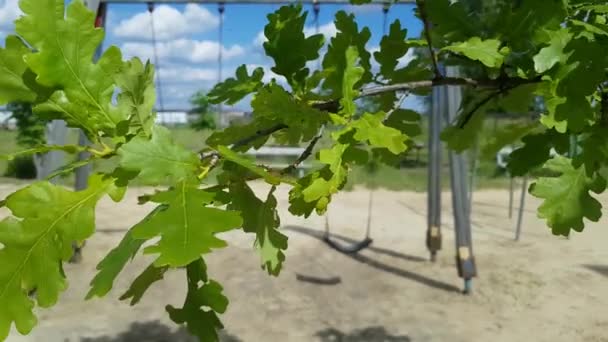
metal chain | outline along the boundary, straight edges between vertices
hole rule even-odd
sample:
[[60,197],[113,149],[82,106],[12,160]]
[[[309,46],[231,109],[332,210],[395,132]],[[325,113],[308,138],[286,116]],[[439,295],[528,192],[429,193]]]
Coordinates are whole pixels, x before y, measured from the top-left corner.
[[159,58],[156,43],[156,37],[154,19],[153,13],[155,8],[154,3],[148,2],[147,4],[150,17],[152,36],[152,43],[153,47],[154,61],[156,68],[156,76],[157,86],[158,98],[160,109],[160,111],[164,111],[164,107],[162,89],[162,83],[161,79],[160,70]]

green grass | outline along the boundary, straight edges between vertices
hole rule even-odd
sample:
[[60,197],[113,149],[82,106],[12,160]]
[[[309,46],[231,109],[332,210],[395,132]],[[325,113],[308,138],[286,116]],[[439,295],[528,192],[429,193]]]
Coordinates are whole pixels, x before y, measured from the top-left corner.
[[[387,166],[380,166],[375,175],[369,175],[363,167],[355,167],[349,177],[346,189],[351,189],[358,185],[378,187],[393,190],[426,191],[428,150],[426,146],[428,142],[428,133],[426,120],[422,120],[422,134],[414,139],[424,145],[419,154],[419,163],[413,163],[414,155],[413,150],[408,158],[410,166],[398,169]],[[494,160],[482,160],[478,162],[476,178],[476,188],[503,188],[508,186],[509,181],[504,175],[498,174]],[[206,138],[210,135],[211,131],[196,131],[187,127],[171,127],[175,141],[193,151],[197,151],[204,147]],[[2,130],[0,134],[0,154],[6,154],[23,149],[16,144],[16,132]],[[442,155],[442,187],[447,190],[450,186],[448,162],[448,151],[444,148]],[[100,160],[93,163],[93,171],[110,171],[117,165],[117,158],[107,160]],[[480,140],[485,141],[494,133],[494,125],[493,121],[487,121]],[[74,144],[77,140],[77,131],[71,130],[67,141]],[[317,149],[327,147],[332,141],[324,136]],[[73,184],[74,176],[70,175],[62,178],[61,183],[68,184]],[[0,172],[4,173],[8,162],[0,158]],[[507,124],[511,121],[503,120],[498,123],[498,127]],[[16,182],[17,180],[4,178],[0,180],[6,182]],[[290,162],[287,158],[276,162]],[[70,155],[66,158],[75,158]]]

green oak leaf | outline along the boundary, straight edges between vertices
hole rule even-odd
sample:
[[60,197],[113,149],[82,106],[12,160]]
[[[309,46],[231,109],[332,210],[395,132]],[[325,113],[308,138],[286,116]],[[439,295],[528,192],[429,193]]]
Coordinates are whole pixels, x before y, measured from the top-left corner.
[[240,211],[243,219],[243,231],[256,234],[256,245],[260,253],[262,262],[262,267],[271,275],[277,276],[280,272],[285,256],[283,251],[287,249],[288,237],[278,231],[280,224],[277,208],[277,201],[273,194],[275,187],[272,188],[267,197],[266,201],[263,201],[258,198],[247,184],[243,182],[230,185],[230,193],[232,196],[232,202],[227,208]]
[[361,116],[358,120],[354,121],[351,125],[355,130],[354,138],[359,141],[364,142],[368,142],[373,147],[388,149],[391,153],[396,154],[404,152],[407,148],[405,142],[408,138],[398,130],[384,125],[383,121],[386,115],[384,112],[379,112],[375,114],[366,113]]
[[403,134],[409,137],[413,137],[417,136],[421,134],[421,127],[420,123],[421,119],[421,115],[417,112],[409,109],[398,108],[398,109],[392,111],[388,116],[383,122],[385,126],[395,128]]
[[488,160],[495,159],[498,152],[505,146],[515,143],[525,136],[535,132],[539,131],[543,128],[536,122],[520,122],[518,123],[514,123],[501,127],[494,133],[492,135],[484,145],[481,150],[481,158]]
[[209,253],[212,249],[225,247],[226,243],[215,236],[215,234],[231,230],[241,226],[242,222],[238,212],[230,211],[207,207],[214,199],[215,194],[201,190],[194,186],[190,185],[185,181],[181,181],[173,188],[167,191],[159,192],[151,197],[150,201],[167,206],[165,208],[147,220],[135,226],[132,231],[134,239],[143,239],[147,240],[157,237],[161,237],[157,244],[144,248],[144,254],[160,254],[154,263],[156,267],[166,266],[177,267],[184,266],[199,258],[201,254]]
[[[464,3],[460,1],[442,0],[435,0],[431,1],[425,1],[426,11],[431,23],[440,23],[440,25],[434,26],[431,31],[433,38],[438,38],[431,40],[435,43],[446,41],[448,42],[461,41],[478,34],[478,23],[471,19],[470,15],[466,8]],[[419,11],[417,16],[420,17]]]
[[[255,135],[259,132],[266,130],[277,125],[277,122],[263,120],[263,119],[259,117],[249,123],[241,125],[237,124],[231,125],[222,131],[215,131],[206,139],[206,144],[211,147],[216,147],[219,145],[224,145],[228,146],[237,142]],[[234,147],[234,151],[245,152],[252,148],[257,149],[263,146],[268,140],[270,136],[268,135],[260,135],[260,137],[249,142],[249,143]]]
[[549,170],[561,174],[556,177],[540,177],[530,188],[530,192],[533,196],[544,199],[538,210],[539,217],[546,219],[548,225],[552,230],[553,234],[568,236],[571,230],[581,232],[584,228],[584,217],[596,223],[602,215],[602,204],[590,195],[590,191],[599,194],[606,189],[606,180],[598,175],[588,176],[583,165],[577,168],[573,167],[570,159],[559,156],[548,161],[544,166]]
[[296,144],[302,140],[306,141],[310,140],[316,136],[320,128],[320,126],[329,120],[327,113],[318,110],[301,101],[299,101],[277,84],[271,84],[261,88],[255,96],[251,103],[254,118],[272,122],[281,123],[285,124],[287,128],[283,130],[289,143]]
[[[326,73],[326,78],[322,85],[323,89],[331,90],[334,97],[339,98],[343,97],[343,89],[348,89],[359,88],[364,84],[372,80],[370,54],[366,46],[371,36],[370,30],[366,27],[359,31],[358,26],[353,14],[347,14],[343,11],[338,11],[335,16],[335,25],[338,32],[331,40],[327,52],[323,58],[322,65]],[[360,65],[363,69],[363,74],[354,86],[345,87],[344,82],[346,72],[348,68],[347,55],[347,50],[352,46],[356,47],[360,61]]]
[[565,53],[565,49],[572,37],[570,31],[566,28],[562,28],[560,29],[549,33],[550,40],[548,43],[549,45],[541,49],[534,57],[535,71],[538,73],[544,73],[558,63],[565,63],[568,59],[571,53]]
[[214,104],[218,104],[224,102],[231,105],[237,103],[248,95],[255,92],[263,85],[262,80],[264,73],[263,68],[259,67],[253,70],[250,76],[247,71],[246,65],[243,64],[237,68],[235,78],[229,78],[218,84],[208,93],[209,101]]
[[36,99],[36,94],[24,83],[23,76],[26,71],[27,66],[23,58],[30,51],[24,43],[16,36],[10,34],[5,41],[5,48],[0,48],[0,104],[6,104],[10,102],[21,101],[31,102]]
[[152,128],[152,135],[151,139],[141,136],[137,136],[127,143],[123,145],[117,150],[117,154],[121,157],[119,164],[124,170],[139,171],[139,179],[155,183],[159,183],[166,180],[177,181],[194,177],[199,167],[199,160],[196,154],[179,145],[173,141],[169,129],[155,124]]
[[163,279],[164,275],[168,270],[168,267],[165,266],[161,267],[155,267],[154,264],[151,264],[135,279],[129,288],[124,294],[120,296],[119,300],[125,300],[130,299],[130,305],[132,306],[138,303],[141,299],[149,287],[155,282]]
[[329,149],[323,149],[319,151],[319,161],[327,165],[330,172],[330,177],[325,178],[321,177],[314,179],[309,186],[302,190],[303,199],[307,202],[317,201],[324,197],[328,197],[338,192],[338,191],[343,185],[346,179],[347,171],[344,167],[342,161],[342,157],[348,146],[348,145],[338,143]]
[[364,73],[364,69],[356,64],[358,57],[358,50],[353,46],[349,46],[346,51],[346,64],[343,72],[342,91],[342,97],[340,100],[340,104],[342,107],[340,114],[347,117],[354,115],[356,111],[356,106],[354,101],[358,95],[358,90],[354,89],[356,85],[361,79]]
[[127,232],[119,244],[106,255],[98,264],[96,268],[98,272],[91,282],[91,287],[85,298],[88,299],[95,297],[93,296],[101,297],[105,296],[112,288],[115,280],[119,274],[124,268],[128,262],[132,260],[140,249],[143,244],[147,240],[141,239],[135,239],[133,236],[133,231],[135,227],[144,225],[150,221],[150,219],[165,209],[163,206],[158,206],[141,221]]
[[473,60],[479,61],[488,67],[493,68],[499,68],[502,64],[505,56],[498,51],[500,47],[501,43],[499,40],[494,39],[482,40],[478,37],[473,37],[468,40],[457,44],[444,47],[442,50],[461,54]]
[[[73,254],[72,243],[84,241],[93,234],[95,223],[95,207],[97,202],[105,193],[111,181],[102,179],[101,175],[93,175],[89,181],[89,186],[86,190],[77,192],[70,191],[61,186],[42,181],[34,183],[8,196],[5,201],[6,206],[16,218],[10,217],[0,222],[0,243],[4,246],[0,251],[0,292],[0,340],[5,340],[13,322],[21,334],[29,333],[37,321],[32,311],[35,301],[38,306],[45,308],[53,306],[57,301],[61,292],[67,288],[67,284],[61,263],[69,260]],[[32,290],[36,290],[31,300],[28,295]]]
[[270,184],[275,185],[279,185],[283,179],[277,176],[272,174],[263,168],[257,165],[250,159],[245,156],[238,153],[225,146],[217,146],[217,150],[223,158],[229,161],[237,164],[262,177],[266,181]]
[[596,126],[585,136],[580,144],[582,147],[582,152],[576,155],[573,161],[573,167],[578,168],[583,165],[589,176],[598,171],[608,162],[608,133],[605,127],[601,126]]
[[551,148],[554,148],[559,153],[567,151],[569,145],[568,136],[553,130],[549,130],[544,132],[528,134],[522,138],[523,146],[513,151],[510,155],[507,168],[512,176],[523,176],[532,170],[543,165],[550,157]]
[[410,46],[406,40],[407,30],[402,28],[399,20],[395,20],[390,26],[389,32],[387,35],[383,36],[380,42],[380,50],[374,53],[375,60],[380,64],[380,74],[387,79],[391,79],[399,62],[399,59],[403,57],[408,51]]
[[117,97],[118,105],[122,112],[127,113],[130,120],[130,128],[135,132],[140,131],[147,137],[151,136],[155,118],[155,114],[153,110],[156,98],[154,87],[154,67],[148,62],[144,65],[139,58],[134,58],[125,63],[120,73],[115,76],[116,82],[121,90]]
[[62,89],[66,102],[75,106],[81,117],[95,118],[94,125],[87,125],[82,128],[95,135],[100,131],[112,136],[116,134],[115,129],[127,116],[112,105],[112,97],[115,87],[113,75],[119,72],[123,64],[120,50],[116,47],[112,47],[106,51],[96,63],[93,62],[94,56],[104,37],[103,30],[94,26],[95,14],[80,1],[70,3],[64,16],[64,0],[37,1],[33,0],[21,0],[20,6],[25,15],[16,20],[16,32],[37,50],[25,56],[26,63],[37,76],[36,81],[44,86]]
[[304,35],[304,26],[306,22],[307,13],[302,11],[302,5],[297,5],[293,6],[283,6],[275,12],[268,15],[268,22],[264,29],[264,33],[267,40],[263,45],[267,56],[271,57],[274,61],[275,65],[271,69],[274,73],[284,76],[293,89],[297,90],[303,87],[305,80],[309,74],[309,70],[306,66],[306,62],[316,60],[319,56],[319,51],[324,43],[324,38],[322,34],[317,34],[307,37]]
[[223,288],[219,283],[213,280],[207,279],[206,269],[202,260],[189,264],[187,268],[188,290],[186,298],[182,308],[178,308],[168,305],[166,309],[171,319],[178,324],[185,324],[189,332],[198,337],[201,341],[218,342],[219,338],[217,330],[224,328],[217,315],[225,312],[228,304],[228,299],[222,294]]

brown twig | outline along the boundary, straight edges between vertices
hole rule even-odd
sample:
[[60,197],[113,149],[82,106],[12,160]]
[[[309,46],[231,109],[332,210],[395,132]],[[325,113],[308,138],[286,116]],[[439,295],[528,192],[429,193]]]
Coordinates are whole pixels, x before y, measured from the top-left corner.
[[459,128],[463,129],[466,125],[472,118],[477,111],[483,106],[499,95],[506,91],[507,90],[501,89],[498,90],[491,93],[486,97],[477,103],[470,111],[465,114],[458,125]]
[[[485,88],[497,88],[506,89],[513,88],[520,85],[536,83],[542,82],[540,77],[531,79],[515,78],[481,79],[477,79],[462,77],[442,77],[444,78],[430,80],[406,82],[382,86],[378,86],[361,89],[358,98],[381,95],[388,92],[411,91],[416,89],[447,85],[455,85],[470,86],[476,88],[482,87]],[[339,100],[335,100],[313,103],[312,106],[317,109],[336,113],[339,109]]]
[[433,49],[430,30],[431,26],[426,9],[426,5],[425,0],[416,0],[416,4],[419,10],[420,15],[420,19],[422,20],[424,27],[425,38],[427,42],[428,48],[433,65],[434,73],[436,79],[441,79],[442,77],[441,73],[438,66],[437,59],[435,52]]
[[322,126],[317,135],[311,140],[309,144],[303,152],[292,164],[280,171],[281,174],[286,174],[294,170],[302,163],[311,156],[314,148],[323,135],[324,130],[324,126]]
[[241,147],[250,143],[258,139],[263,137],[268,136],[278,131],[289,127],[286,125],[281,123],[265,129],[257,131],[255,134],[240,140],[239,140],[232,145],[231,149],[235,149]]

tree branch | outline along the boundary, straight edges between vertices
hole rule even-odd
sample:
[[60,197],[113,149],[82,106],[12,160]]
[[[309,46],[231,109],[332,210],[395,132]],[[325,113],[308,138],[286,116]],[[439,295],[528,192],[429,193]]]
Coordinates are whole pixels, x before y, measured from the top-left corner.
[[272,134],[278,131],[283,129],[288,128],[288,126],[284,124],[281,123],[265,129],[257,131],[255,134],[240,140],[239,140],[233,144],[231,148],[233,149],[233,150],[237,148],[248,144],[258,139]]
[[426,5],[425,0],[416,0],[416,4],[418,8],[420,13],[420,17],[423,23],[425,36],[427,42],[428,48],[433,65],[434,73],[436,79],[441,79],[442,76],[437,63],[437,58],[433,49],[430,31],[431,24],[428,19],[428,15],[426,9]]
[[292,164],[280,171],[281,174],[285,174],[293,171],[302,163],[311,156],[314,148],[323,135],[324,130],[324,126],[322,126],[317,135],[311,140],[309,144],[303,152]]
[[[531,79],[515,78],[481,79],[477,79],[462,77],[443,77],[439,79],[407,82],[394,84],[383,86],[377,86],[361,89],[358,98],[381,95],[388,92],[407,91],[423,88],[448,85],[463,86],[490,88],[511,89],[520,85],[536,83],[542,82],[540,77]],[[317,102],[312,104],[313,107],[322,111],[335,112],[339,112],[339,100],[329,100],[331,101]]]
[[480,101],[467,113],[464,116],[458,125],[459,128],[463,129],[466,125],[472,118],[477,110],[478,110],[483,106],[502,93],[503,93],[503,90],[501,89],[490,94],[486,97]]

